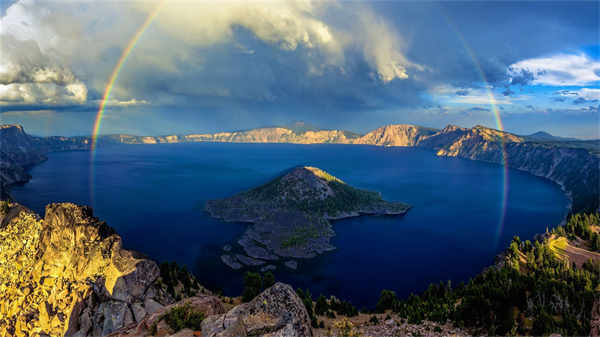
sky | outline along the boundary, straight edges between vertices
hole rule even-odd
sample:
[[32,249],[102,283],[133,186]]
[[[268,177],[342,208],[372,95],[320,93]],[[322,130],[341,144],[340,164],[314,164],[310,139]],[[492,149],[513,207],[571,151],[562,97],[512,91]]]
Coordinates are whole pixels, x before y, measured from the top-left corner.
[[478,125],[499,128],[497,114],[508,132],[528,134],[543,130],[555,135],[591,139],[600,138],[600,68],[599,3],[595,1],[576,2],[508,1],[495,2],[417,1],[279,1],[133,0],[129,1],[59,0],[3,0],[0,5],[0,123],[21,123],[29,133],[40,135],[90,135],[111,76],[128,45],[151,15],[155,14],[125,59],[109,96],[99,132],[147,135],[225,131],[288,124],[299,121],[322,128],[341,129],[362,133],[386,124],[407,123],[439,128],[452,124],[468,127]]

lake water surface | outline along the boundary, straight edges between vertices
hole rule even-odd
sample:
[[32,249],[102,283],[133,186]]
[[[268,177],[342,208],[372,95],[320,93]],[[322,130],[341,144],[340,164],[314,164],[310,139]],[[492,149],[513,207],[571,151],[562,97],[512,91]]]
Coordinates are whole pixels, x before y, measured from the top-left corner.
[[124,145],[98,148],[92,171],[89,152],[65,152],[49,154],[49,160],[31,170],[33,179],[27,184],[13,188],[12,195],[20,202],[43,215],[45,205],[50,202],[69,201],[94,206],[95,214],[117,230],[123,238],[125,248],[137,250],[157,260],[175,260],[193,270],[201,282],[211,288],[221,288],[228,296],[241,293],[243,269],[235,272],[221,263],[222,245],[231,244],[238,249],[236,242],[247,225],[235,223],[224,223],[211,218],[201,210],[205,200],[225,197],[266,182],[295,165],[311,165],[323,169],[356,187],[378,191],[387,199],[410,203],[413,207],[404,217],[361,217],[333,222],[336,235],[331,241],[338,249],[311,260],[299,260],[299,268],[295,272],[279,264],[274,274],[278,280],[289,282],[295,287],[309,288],[313,294],[332,294],[361,306],[375,305],[380,289],[393,289],[401,296],[424,290],[429,283],[450,280],[455,284],[469,279],[493,262],[494,256],[508,244],[513,235],[528,239],[561,221],[567,211],[568,200],[554,183],[516,170],[509,170],[509,190],[505,221],[500,233],[498,224],[502,211],[502,166],[453,158],[441,158],[428,151],[419,149],[345,145],[235,144],[192,144]]

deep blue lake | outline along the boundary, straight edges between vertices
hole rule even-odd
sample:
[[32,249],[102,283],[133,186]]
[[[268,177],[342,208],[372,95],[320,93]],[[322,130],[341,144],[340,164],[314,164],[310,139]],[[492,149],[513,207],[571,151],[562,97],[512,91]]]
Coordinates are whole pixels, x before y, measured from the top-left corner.
[[337,235],[332,241],[337,250],[310,260],[299,260],[298,270],[293,271],[279,264],[275,273],[276,279],[290,283],[295,287],[309,288],[313,295],[332,295],[351,301],[359,307],[375,305],[381,289],[393,289],[401,296],[424,290],[429,283],[450,280],[455,284],[469,279],[493,262],[494,256],[509,243],[513,235],[528,239],[561,221],[567,212],[568,201],[556,184],[520,171],[509,170],[509,190],[504,225],[498,227],[502,213],[503,167],[496,165],[454,158],[442,158],[429,151],[418,149],[346,145],[234,144],[197,143],[193,144],[125,145],[98,148],[92,169],[89,152],[65,152],[49,154],[49,161],[32,168],[32,182],[13,188],[12,195],[20,202],[43,215],[46,203],[64,201],[93,205],[96,215],[116,229],[123,238],[125,248],[137,250],[157,260],[175,260],[193,270],[201,282],[210,288],[219,288],[229,295],[240,295],[244,270],[233,271],[219,261],[223,245],[230,244],[239,249],[236,243],[246,225],[216,221],[201,210],[205,200],[225,197],[266,182],[293,166],[310,165],[323,169],[356,187],[380,191],[385,199],[407,202],[414,207],[404,217],[362,217],[333,222]]

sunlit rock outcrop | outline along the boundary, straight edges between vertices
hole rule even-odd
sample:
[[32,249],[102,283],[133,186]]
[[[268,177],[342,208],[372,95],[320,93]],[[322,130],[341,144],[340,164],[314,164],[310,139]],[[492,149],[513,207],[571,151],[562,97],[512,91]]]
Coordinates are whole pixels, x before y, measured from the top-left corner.
[[7,211],[0,215],[0,336],[101,336],[141,319],[147,314],[174,300],[156,283],[160,273],[156,263],[121,248],[121,239],[113,229],[93,216],[91,208],[68,203],[47,205],[44,220],[22,206],[12,203]]
[[423,139],[435,133],[438,130],[407,124],[399,124],[395,125],[389,125],[373,130],[351,142],[355,144],[362,144],[382,146],[395,146],[410,147],[415,146]]
[[303,303],[291,286],[281,283],[276,283],[248,303],[239,305],[224,314],[211,316],[204,320],[202,324],[202,336],[209,337],[235,337],[258,336],[287,337],[306,337],[313,336],[308,313]]

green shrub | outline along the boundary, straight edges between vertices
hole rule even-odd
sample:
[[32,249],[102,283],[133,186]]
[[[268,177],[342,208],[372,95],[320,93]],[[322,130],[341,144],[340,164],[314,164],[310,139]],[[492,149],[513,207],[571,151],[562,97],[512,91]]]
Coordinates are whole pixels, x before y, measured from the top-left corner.
[[263,283],[261,275],[259,273],[247,272],[244,277],[244,287],[242,295],[242,299],[245,303],[250,301],[259,294],[262,288],[262,283]]
[[9,204],[8,200],[1,200],[0,203],[0,214],[3,215],[7,214],[9,210]]
[[194,330],[201,330],[201,324],[205,317],[204,313],[194,310],[189,303],[187,303],[181,306],[174,307],[167,312],[163,317],[165,321],[169,326],[169,327],[175,331],[179,331],[186,328]]
[[386,310],[392,309],[394,305],[397,301],[396,293],[393,291],[384,289],[381,292],[379,300],[376,306],[376,312],[381,313],[382,313]]
[[320,295],[317,300],[316,302],[315,309],[315,314],[320,316],[324,315],[328,312],[329,308],[327,301],[323,295]]
[[265,289],[270,287],[274,285],[275,283],[275,277],[273,273],[269,271],[263,274],[263,286]]

